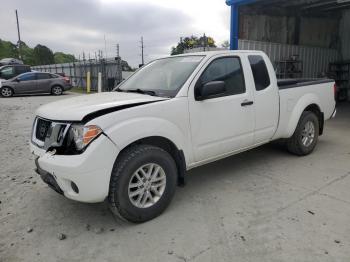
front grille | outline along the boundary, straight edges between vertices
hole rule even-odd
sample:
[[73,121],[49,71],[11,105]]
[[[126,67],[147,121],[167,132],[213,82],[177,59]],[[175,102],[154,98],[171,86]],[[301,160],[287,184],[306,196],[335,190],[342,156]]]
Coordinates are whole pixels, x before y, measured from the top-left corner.
[[38,118],[37,121],[35,133],[36,139],[37,139],[43,142],[45,141],[45,137],[46,138],[51,125],[51,121],[44,120],[40,118]]

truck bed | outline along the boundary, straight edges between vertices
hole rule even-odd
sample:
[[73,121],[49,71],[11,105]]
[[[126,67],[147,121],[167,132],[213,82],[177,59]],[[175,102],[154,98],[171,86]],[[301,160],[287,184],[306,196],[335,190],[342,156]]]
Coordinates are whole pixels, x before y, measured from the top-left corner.
[[278,79],[277,82],[278,87],[280,90],[283,89],[293,88],[298,87],[312,85],[321,84],[325,83],[334,82],[334,80],[325,78],[321,79],[311,79],[304,78],[300,79]]

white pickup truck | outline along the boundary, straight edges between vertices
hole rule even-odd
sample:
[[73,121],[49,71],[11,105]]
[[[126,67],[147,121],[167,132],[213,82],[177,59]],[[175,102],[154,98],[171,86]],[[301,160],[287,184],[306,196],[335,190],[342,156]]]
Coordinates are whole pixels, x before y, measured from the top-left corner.
[[158,216],[169,204],[175,192],[176,186],[184,183],[186,170],[283,138],[287,140],[288,151],[301,156],[311,153],[323,131],[324,121],[335,115],[334,81],[329,79],[307,80],[277,80],[270,59],[261,51],[221,51],[174,56],[156,60],[143,67],[121,84],[112,92],[89,95],[78,96],[44,105],[37,110],[32,133],[31,151],[36,157],[36,170],[45,182],[58,192],[71,199],[84,202],[101,202],[107,199],[112,212],[131,222],[143,222]]

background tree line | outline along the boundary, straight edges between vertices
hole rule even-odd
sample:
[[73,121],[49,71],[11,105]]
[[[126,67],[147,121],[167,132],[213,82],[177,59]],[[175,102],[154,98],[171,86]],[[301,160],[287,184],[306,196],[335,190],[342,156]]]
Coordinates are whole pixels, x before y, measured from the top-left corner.
[[[209,47],[213,48],[217,47],[216,42],[213,37],[202,35],[204,36],[198,37],[195,36],[191,35],[193,36],[182,37],[175,47],[174,45],[171,49],[171,55],[183,54],[185,50],[201,47]],[[228,40],[225,40],[225,41],[221,43],[220,47],[224,49],[229,49],[230,44]]]
[[[30,66],[51,64],[66,63],[75,61],[74,56],[70,54],[66,54],[62,52],[57,52],[53,53],[51,49],[43,45],[38,44],[33,48],[27,46],[25,42],[21,42],[20,45],[22,61],[26,64]],[[19,58],[19,54],[18,50],[17,45],[9,41],[1,40],[0,38],[0,59],[5,58]]]
[[199,47],[216,47],[215,41],[212,37],[203,35],[205,36],[198,37],[191,35],[193,36],[184,37],[180,39],[180,40],[175,47],[172,47],[171,54],[172,55],[183,54],[184,50],[191,49]]

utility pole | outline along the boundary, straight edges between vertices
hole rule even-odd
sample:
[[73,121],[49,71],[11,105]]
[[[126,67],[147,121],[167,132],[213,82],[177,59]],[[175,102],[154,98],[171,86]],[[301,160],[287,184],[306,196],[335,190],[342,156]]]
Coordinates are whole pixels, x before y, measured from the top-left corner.
[[141,36],[141,54],[142,62],[141,64],[143,67],[144,63],[144,47],[143,36]]
[[116,47],[116,56],[119,57],[120,57],[119,50],[119,45],[117,42]]
[[106,41],[106,37],[104,34],[104,38],[105,52],[105,59],[107,62],[107,46]]
[[22,59],[21,52],[21,46],[20,31],[19,24],[18,15],[17,8],[15,11],[17,24],[18,38],[18,44],[17,42],[18,48],[19,58]]

